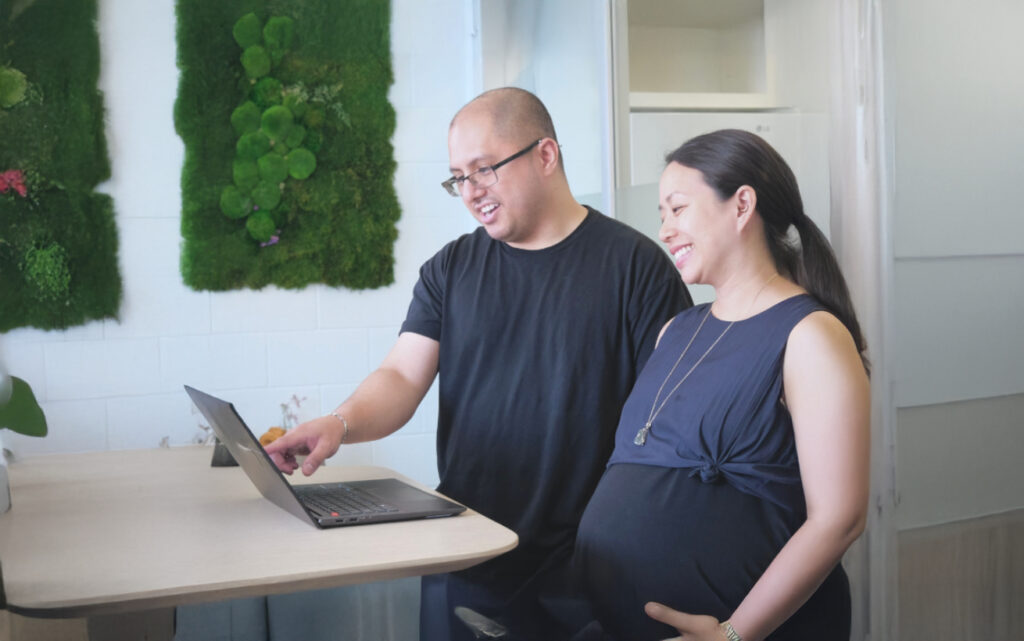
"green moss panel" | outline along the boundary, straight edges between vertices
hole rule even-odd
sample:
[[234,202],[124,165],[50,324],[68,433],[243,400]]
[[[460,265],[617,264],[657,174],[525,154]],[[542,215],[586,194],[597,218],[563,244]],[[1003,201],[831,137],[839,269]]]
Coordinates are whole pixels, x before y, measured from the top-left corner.
[[97,0],[38,0],[30,3],[0,2],[0,332],[19,327],[59,329],[117,315],[123,293],[117,258],[118,243],[112,200],[93,189],[111,175],[105,134],[103,99],[98,87],[100,52],[96,28]]
[[175,110],[175,126],[185,145],[185,163],[182,174],[182,273],[186,285],[197,290],[258,289],[270,284],[297,289],[316,283],[355,289],[378,288],[394,282],[394,247],[400,210],[393,185],[395,166],[391,141],[396,115],[386,96],[393,79],[390,55],[390,3],[386,0],[305,0],[299,3],[282,0],[177,0],[179,89]]

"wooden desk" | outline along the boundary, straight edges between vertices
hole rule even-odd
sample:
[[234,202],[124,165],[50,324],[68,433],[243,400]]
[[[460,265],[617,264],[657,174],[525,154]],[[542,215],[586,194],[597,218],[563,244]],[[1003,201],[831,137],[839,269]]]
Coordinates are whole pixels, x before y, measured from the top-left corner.
[[[471,566],[516,547],[516,534],[471,510],[456,517],[319,530],[264,500],[239,467],[210,468],[210,447],[177,448],[36,457],[17,462],[10,467],[13,510],[0,517],[0,557],[9,610],[22,615],[51,618],[88,617],[161,609],[185,604],[330,587],[458,570]],[[400,476],[384,468],[325,466],[310,479],[295,477],[295,482],[317,482]]]

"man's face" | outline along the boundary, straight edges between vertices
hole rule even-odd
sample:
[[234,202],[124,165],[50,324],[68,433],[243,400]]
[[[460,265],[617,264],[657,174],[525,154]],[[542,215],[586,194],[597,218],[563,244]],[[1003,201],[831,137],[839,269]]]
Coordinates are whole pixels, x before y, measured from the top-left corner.
[[[542,177],[537,168],[537,152],[535,148],[495,170],[497,182],[488,186],[478,186],[467,180],[461,183],[460,196],[472,215],[485,229],[491,237],[514,246],[529,245],[537,231],[538,199]],[[449,156],[452,175],[456,177],[467,176],[483,167],[489,167],[514,154],[530,144],[531,139],[512,140],[499,136],[491,124],[491,116],[482,110],[469,107],[461,113],[449,133]]]

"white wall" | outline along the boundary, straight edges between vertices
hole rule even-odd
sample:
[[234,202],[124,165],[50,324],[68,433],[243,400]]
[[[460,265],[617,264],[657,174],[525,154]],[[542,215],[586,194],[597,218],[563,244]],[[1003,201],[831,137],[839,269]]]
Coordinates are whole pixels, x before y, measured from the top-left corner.
[[601,195],[610,192],[611,129],[609,75],[611,55],[607,38],[610,18],[608,0],[482,0],[480,4],[482,37],[481,46],[483,89],[505,86],[516,86],[534,92],[545,104],[551,114],[562,151],[567,178],[573,193],[586,196],[584,201],[608,213],[607,201]]
[[909,528],[961,520],[1024,507],[1024,353],[1020,330],[1024,311],[1024,224],[1017,195],[1024,172],[1024,81],[1024,43],[1018,35],[1024,16],[1022,3],[982,0],[969,4],[923,0],[894,0],[886,4],[885,27],[887,108],[892,139],[890,164],[893,195],[894,307],[892,317],[895,355],[892,368],[896,423],[898,527]]
[[[478,83],[473,67],[473,3],[466,0],[393,0],[391,36],[395,82],[389,94],[399,123],[393,139],[398,167],[395,184],[402,210],[396,247],[395,285],[363,293],[317,286],[298,291],[270,289],[224,293],[193,292],[182,285],[179,271],[180,175],[184,147],[174,130],[172,114],[177,88],[174,0],[100,0],[101,88],[105,93],[113,178],[100,189],[113,195],[120,238],[120,266],[126,292],[118,320],[99,321],[64,331],[15,330],[0,337],[0,356],[12,373],[28,380],[41,400],[51,431],[43,440],[8,434],[4,444],[21,454],[156,447],[165,436],[174,445],[187,443],[202,432],[181,384],[190,384],[232,400],[256,433],[280,422],[280,406],[294,394],[304,398],[301,415],[305,420],[333,409],[386,354],[403,320],[420,264],[449,240],[476,226],[460,201],[446,195],[438,183],[448,176],[447,125],[454,112],[474,94]],[[383,464],[428,484],[436,483],[435,442],[436,396],[432,391],[410,424],[388,440],[342,448],[340,461]]]

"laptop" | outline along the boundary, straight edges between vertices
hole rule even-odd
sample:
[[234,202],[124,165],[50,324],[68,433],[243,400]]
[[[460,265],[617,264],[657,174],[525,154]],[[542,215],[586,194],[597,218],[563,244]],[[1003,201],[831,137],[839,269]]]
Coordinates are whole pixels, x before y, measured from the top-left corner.
[[464,506],[423,491],[395,478],[330,483],[293,485],[288,482],[239,415],[232,404],[186,385],[185,390],[216,434],[263,496],[284,510],[321,528],[453,516],[466,510]]

